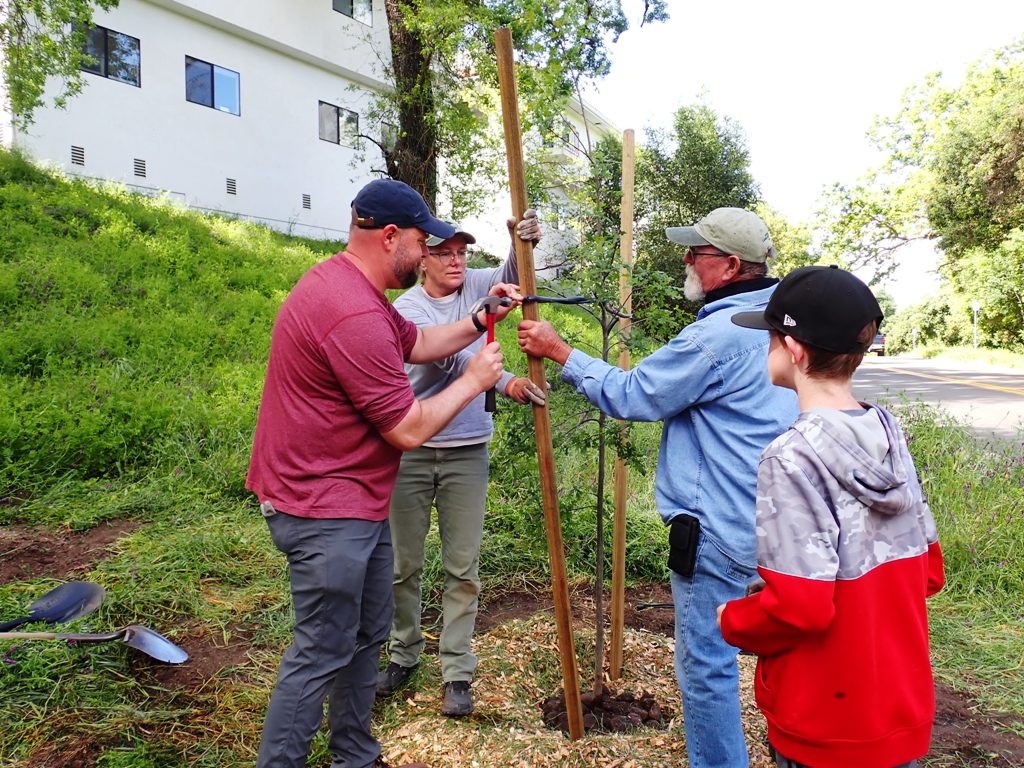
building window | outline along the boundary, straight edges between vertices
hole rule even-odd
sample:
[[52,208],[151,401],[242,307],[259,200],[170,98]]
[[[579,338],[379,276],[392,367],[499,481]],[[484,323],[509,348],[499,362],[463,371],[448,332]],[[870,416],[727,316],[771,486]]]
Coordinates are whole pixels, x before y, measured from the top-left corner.
[[226,178],[226,193],[230,195],[237,195],[237,184],[236,179],[232,178]]
[[85,166],[85,151],[84,147],[73,145],[71,147],[71,163],[74,165]]
[[359,123],[359,117],[356,112],[321,101],[319,105],[319,136],[321,140],[350,147],[358,147]]
[[133,163],[134,175],[141,178],[146,178],[147,174],[146,160],[144,159],[135,158]]
[[311,210],[311,194],[302,194],[302,208],[307,210]]
[[577,128],[567,121],[563,120],[561,126],[561,139],[565,146],[567,152],[572,155],[582,155],[586,154],[586,147],[580,132]]
[[381,143],[384,149],[389,152],[394,150],[399,137],[399,130],[397,126],[387,122],[381,122]]
[[372,25],[372,0],[332,0],[332,6],[335,11],[350,17],[364,24],[368,25]]
[[187,56],[185,60],[186,100],[236,115],[240,115],[240,73]]
[[84,46],[82,52],[86,58],[81,65],[82,70],[110,79],[137,86],[141,86],[140,59],[140,39],[99,26],[91,26],[86,29]]

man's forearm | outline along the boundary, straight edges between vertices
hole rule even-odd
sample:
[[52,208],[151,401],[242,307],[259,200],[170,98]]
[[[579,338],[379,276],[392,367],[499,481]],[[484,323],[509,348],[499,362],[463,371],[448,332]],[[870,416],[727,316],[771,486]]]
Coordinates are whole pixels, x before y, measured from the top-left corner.
[[420,446],[440,431],[470,402],[482,391],[467,376],[461,376],[441,391],[428,398],[415,401],[407,414],[393,430],[381,434],[387,442],[402,450],[411,450]]
[[408,362],[417,364],[434,362],[453,355],[480,337],[481,332],[473,322],[471,317],[467,317],[454,323],[438,326],[420,327],[417,341],[410,354]]

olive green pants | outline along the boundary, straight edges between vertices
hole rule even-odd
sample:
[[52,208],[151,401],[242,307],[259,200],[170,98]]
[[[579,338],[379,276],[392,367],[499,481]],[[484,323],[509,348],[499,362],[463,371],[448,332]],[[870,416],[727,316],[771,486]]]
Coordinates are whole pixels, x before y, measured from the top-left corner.
[[478,661],[471,650],[480,586],[478,567],[487,492],[489,462],[487,442],[454,448],[420,448],[404,453],[392,498],[390,514],[394,560],[393,587],[395,610],[389,646],[391,661],[408,668],[415,665],[425,644],[421,628],[422,596],[422,578],[425,556],[425,541],[430,528],[432,509],[436,506],[444,575],[442,606],[443,627],[438,641],[443,682],[472,681]]

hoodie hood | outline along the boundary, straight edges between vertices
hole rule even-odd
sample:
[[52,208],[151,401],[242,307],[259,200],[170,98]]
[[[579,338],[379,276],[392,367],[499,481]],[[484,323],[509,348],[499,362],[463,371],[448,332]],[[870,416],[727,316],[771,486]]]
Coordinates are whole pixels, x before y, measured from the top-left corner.
[[915,495],[909,477],[908,459],[900,448],[904,442],[897,422],[886,410],[870,404],[863,404],[868,410],[861,415],[826,409],[816,409],[801,413],[792,428],[803,436],[822,460],[822,464],[845,491],[876,513],[888,515],[898,515],[910,509],[915,503]]

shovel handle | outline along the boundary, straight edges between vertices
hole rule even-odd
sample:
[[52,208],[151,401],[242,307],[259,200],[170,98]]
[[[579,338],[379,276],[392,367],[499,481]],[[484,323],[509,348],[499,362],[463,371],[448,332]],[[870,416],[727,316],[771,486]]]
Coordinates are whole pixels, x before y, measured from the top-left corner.
[[40,632],[0,632],[0,640],[7,639],[22,639],[31,640],[35,639],[92,642],[98,642],[109,641],[123,638],[126,633],[123,629],[112,633],[104,634],[71,634]]

